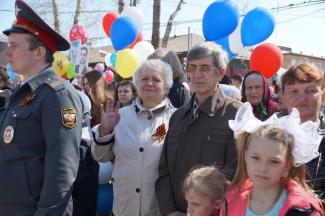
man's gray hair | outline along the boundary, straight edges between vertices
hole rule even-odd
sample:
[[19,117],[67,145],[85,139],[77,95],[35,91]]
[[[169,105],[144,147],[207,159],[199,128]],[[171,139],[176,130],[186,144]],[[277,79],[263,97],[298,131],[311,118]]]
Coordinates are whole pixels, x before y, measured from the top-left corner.
[[169,92],[169,90],[172,86],[173,82],[173,74],[170,65],[158,59],[151,59],[143,62],[139,68],[136,71],[133,77],[133,81],[137,89],[139,89],[141,79],[144,71],[149,70],[147,69],[158,72],[162,77],[164,82],[164,86],[165,94],[166,96]]
[[228,64],[228,56],[225,50],[219,45],[213,42],[205,42],[200,44],[193,47],[189,52],[187,58],[188,62],[189,62],[210,56],[212,57],[213,63],[215,66],[221,69],[226,69]]

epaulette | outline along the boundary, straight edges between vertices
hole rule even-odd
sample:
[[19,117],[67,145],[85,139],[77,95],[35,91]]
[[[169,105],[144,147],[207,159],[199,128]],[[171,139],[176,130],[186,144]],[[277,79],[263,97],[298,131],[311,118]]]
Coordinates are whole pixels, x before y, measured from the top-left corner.
[[60,90],[64,89],[64,85],[63,85],[62,81],[61,81],[58,79],[52,78],[50,78],[46,80],[46,82],[52,89],[56,91],[60,91]]

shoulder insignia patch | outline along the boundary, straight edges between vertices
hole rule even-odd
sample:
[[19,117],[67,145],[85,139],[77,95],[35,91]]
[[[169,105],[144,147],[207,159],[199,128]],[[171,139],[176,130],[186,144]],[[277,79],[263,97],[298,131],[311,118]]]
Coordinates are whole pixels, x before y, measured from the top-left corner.
[[62,121],[63,125],[69,128],[73,128],[76,125],[77,121],[76,113],[76,109],[72,108],[66,108],[62,110],[61,111]]
[[56,91],[58,91],[64,89],[63,83],[59,80],[53,79],[51,79],[51,78],[46,81],[46,82],[50,87]]

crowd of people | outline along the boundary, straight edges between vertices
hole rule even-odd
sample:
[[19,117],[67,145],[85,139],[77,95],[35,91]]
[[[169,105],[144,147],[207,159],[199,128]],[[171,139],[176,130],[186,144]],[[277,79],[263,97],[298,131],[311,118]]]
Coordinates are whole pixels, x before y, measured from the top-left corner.
[[244,77],[238,74],[227,77],[228,56],[224,49],[211,41],[193,46],[182,64],[174,50],[158,49],[141,64],[131,79],[107,81],[98,70],[92,69],[79,75],[76,82],[60,78],[51,66],[54,52],[69,50],[69,42],[50,28],[23,0],[16,0],[16,22],[4,32],[8,37],[8,47],[4,52],[11,67],[23,79],[18,83],[11,83],[6,72],[6,68],[0,68],[0,128],[3,135],[0,151],[0,216],[27,216],[64,215],[87,216],[96,215],[99,163],[111,161],[114,165],[110,182],[113,186],[113,208],[109,215],[120,216],[239,216],[275,215],[288,216],[324,216],[325,182],[325,132],[323,108],[325,80],[324,75],[319,69],[308,63],[293,65],[282,76],[274,91],[261,71],[248,71]]

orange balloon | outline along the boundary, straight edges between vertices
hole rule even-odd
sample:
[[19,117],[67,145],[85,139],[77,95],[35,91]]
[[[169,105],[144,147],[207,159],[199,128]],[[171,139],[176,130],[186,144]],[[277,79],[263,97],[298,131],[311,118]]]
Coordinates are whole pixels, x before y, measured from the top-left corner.
[[265,43],[256,47],[253,51],[250,57],[250,70],[253,70],[261,72],[267,79],[273,76],[280,68],[283,62],[283,56],[281,51],[279,47],[273,44],[269,43]]
[[143,34],[140,32],[139,32],[136,39],[135,40],[129,47],[129,48],[133,48],[135,45],[137,43],[143,40]]

